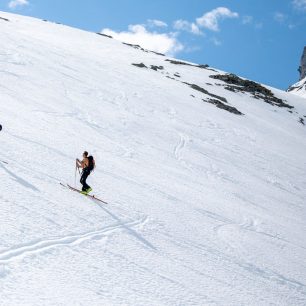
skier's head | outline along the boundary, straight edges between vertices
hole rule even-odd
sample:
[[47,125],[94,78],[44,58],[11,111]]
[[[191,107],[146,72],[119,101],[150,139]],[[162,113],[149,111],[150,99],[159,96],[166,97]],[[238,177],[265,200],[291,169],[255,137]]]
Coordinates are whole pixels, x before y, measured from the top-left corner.
[[84,151],[83,156],[83,157],[87,157],[88,156],[88,152],[86,151]]

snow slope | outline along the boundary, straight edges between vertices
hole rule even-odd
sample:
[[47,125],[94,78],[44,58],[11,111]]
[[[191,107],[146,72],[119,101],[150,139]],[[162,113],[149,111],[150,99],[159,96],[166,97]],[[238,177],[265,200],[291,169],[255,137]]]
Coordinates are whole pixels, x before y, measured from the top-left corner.
[[[4,126],[0,136],[0,178],[1,182],[0,201],[0,305],[306,305],[306,136],[306,127],[302,124],[306,114],[305,100],[289,93],[270,88],[275,96],[294,108],[271,105],[263,97],[232,88],[228,90],[224,81],[209,77],[223,75],[223,71],[167,61],[166,57],[132,47],[103,36],[44,21],[0,12],[0,123]],[[96,158],[97,168],[88,180],[96,195],[110,203],[106,206],[60,186],[59,182],[75,183],[74,159],[87,149]],[[217,107],[213,102],[232,106],[244,115],[239,115]],[[138,68],[132,63],[148,67]]]
[[301,80],[293,85],[289,87],[288,92],[290,92],[299,96],[302,97],[306,98],[306,76],[305,78]]

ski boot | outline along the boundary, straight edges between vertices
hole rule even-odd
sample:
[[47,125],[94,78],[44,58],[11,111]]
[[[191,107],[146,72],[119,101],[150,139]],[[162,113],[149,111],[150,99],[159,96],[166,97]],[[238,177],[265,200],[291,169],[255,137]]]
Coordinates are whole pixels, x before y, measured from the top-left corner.
[[92,188],[91,187],[86,190],[81,192],[82,194],[87,195],[91,190],[92,192]]

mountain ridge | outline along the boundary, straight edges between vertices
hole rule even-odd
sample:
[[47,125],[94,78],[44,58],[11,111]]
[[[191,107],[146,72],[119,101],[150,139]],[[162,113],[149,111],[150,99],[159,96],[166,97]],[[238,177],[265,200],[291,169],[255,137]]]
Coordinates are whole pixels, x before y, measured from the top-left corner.
[[302,97],[306,98],[306,46],[305,46],[301,57],[299,69],[298,70],[300,74],[299,81],[296,83],[290,86],[287,91]]

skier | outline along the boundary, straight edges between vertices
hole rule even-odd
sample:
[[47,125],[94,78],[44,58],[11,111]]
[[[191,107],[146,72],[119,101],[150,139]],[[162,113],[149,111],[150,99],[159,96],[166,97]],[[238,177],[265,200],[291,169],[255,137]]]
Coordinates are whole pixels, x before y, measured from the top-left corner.
[[2,129],[2,125],[0,123],[0,132]]
[[95,162],[92,156],[88,156],[88,152],[86,151],[84,151],[83,156],[83,160],[81,161],[78,159],[76,159],[76,167],[78,168],[82,168],[82,172],[80,182],[82,185],[82,193],[84,194],[88,194],[92,189],[86,182],[86,180],[90,174],[93,170],[95,166]]

